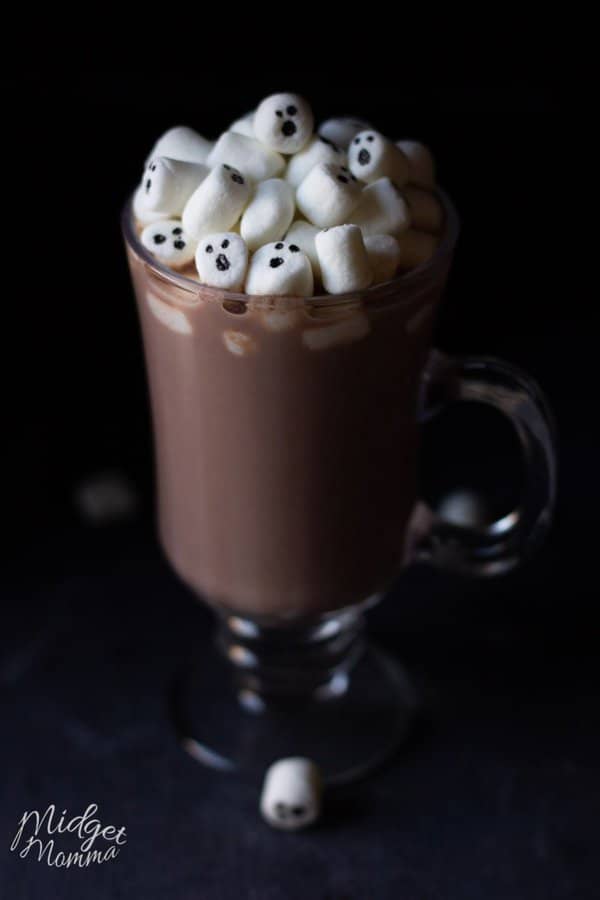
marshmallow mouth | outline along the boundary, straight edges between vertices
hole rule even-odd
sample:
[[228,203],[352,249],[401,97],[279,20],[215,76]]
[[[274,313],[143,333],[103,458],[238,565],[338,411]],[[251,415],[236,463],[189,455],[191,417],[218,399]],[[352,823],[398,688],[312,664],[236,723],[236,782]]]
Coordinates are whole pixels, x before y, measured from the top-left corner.
[[371,160],[371,155],[367,149],[362,148],[358,155],[358,160],[359,164],[364,166],[369,164]]
[[217,257],[215,263],[217,269],[222,272],[227,271],[230,267],[230,263],[226,255],[221,252]]
[[281,131],[284,136],[287,137],[293,136],[296,132],[297,128],[295,124],[292,120],[286,120],[281,127]]

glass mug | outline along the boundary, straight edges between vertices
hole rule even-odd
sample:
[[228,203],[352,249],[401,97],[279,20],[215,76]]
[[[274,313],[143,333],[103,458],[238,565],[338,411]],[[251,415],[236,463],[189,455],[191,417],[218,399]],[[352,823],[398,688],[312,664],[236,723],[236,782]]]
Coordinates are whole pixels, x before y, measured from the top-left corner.
[[[311,297],[250,297],[207,287],[160,265],[138,241],[129,204],[121,221],[141,320],[153,419],[161,543],[174,569],[217,612],[219,654],[206,653],[174,688],[171,709],[184,746],[196,759],[224,770],[261,770],[276,757],[305,754],[319,763],[329,782],[344,781],[374,766],[404,738],[416,705],[415,694],[399,663],[364,640],[364,615],[404,566],[417,559],[467,574],[492,575],[513,568],[547,531],[554,506],[556,464],[551,415],[535,382],[509,364],[488,358],[451,359],[431,350],[432,329],[458,237],[458,218],[449,197],[439,192],[445,211],[444,235],[430,262],[392,281],[351,295]],[[520,507],[482,528],[466,528],[441,519],[417,497],[417,461],[420,423],[457,400],[489,404],[509,418],[521,443],[527,473]]]

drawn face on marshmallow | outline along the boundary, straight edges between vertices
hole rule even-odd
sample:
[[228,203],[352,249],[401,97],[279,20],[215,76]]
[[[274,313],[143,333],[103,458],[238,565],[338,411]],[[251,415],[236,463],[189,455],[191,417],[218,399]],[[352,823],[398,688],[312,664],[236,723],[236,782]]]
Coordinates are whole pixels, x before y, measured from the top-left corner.
[[317,819],[320,811],[321,779],[316,766],[307,759],[293,758],[278,761],[271,766],[266,774],[261,797],[261,812],[266,821],[275,828],[291,831],[303,828]]
[[196,252],[196,266],[200,280],[204,284],[231,291],[242,291],[248,264],[248,252],[246,244],[239,234],[232,232],[222,232],[209,235],[201,239]]
[[253,295],[290,295],[302,297],[313,295],[313,275],[311,263],[307,257],[296,244],[282,241],[277,241],[265,245],[255,252],[250,262],[245,287],[246,293]]
[[348,148],[348,165],[355,176],[365,182],[370,183],[382,177],[389,177],[398,187],[402,187],[409,178],[409,162],[402,150],[377,131],[370,129],[359,132],[352,140]]
[[287,154],[297,153],[310,139],[313,130],[314,120],[311,108],[303,98],[295,94],[282,93],[272,95],[263,100],[257,109],[254,118],[254,134],[257,140],[274,150]]
[[173,218],[153,223],[145,227],[141,234],[140,239],[144,247],[148,250],[161,262],[173,269],[182,268],[193,259],[196,248],[196,243],[184,230],[180,221]]

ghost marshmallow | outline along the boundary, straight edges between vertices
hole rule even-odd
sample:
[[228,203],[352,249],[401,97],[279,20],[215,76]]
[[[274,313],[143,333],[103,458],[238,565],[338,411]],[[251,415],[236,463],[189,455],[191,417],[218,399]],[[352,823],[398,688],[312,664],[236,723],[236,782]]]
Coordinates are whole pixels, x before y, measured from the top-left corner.
[[326,291],[333,294],[339,294],[367,288],[373,282],[373,272],[360,228],[355,225],[341,225],[337,227],[325,229],[316,236],[315,243],[320,266],[323,285]]
[[141,233],[140,239],[144,247],[148,250],[161,262],[174,269],[182,268],[193,259],[196,248],[196,242],[186,233],[180,221],[173,219],[169,219],[147,225]]
[[370,183],[387,176],[395,183],[397,187],[401,187],[408,181],[410,169],[409,162],[402,150],[380,133],[372,130],[367,130],[358,133],[353,139],[348,149],[348,156],[349,166],[353,174],[361,180]]
[[355,136],[360,132],[371,128],[370,123],[362,120],[349,117],[339,117],[335,118],[330,118],[320,125],[318,129],[318,134],[332,142],[342,149],[346,150]]
[[134,216],[138,224],[144,226],[162,220],[169,218],[169,213],[163,210],[152,210],[148,208],[145,202],[144,188],[142,183],[135,192],[132,205]]
[[423,144],[419,142],[411,140],[402,140],[396,142],[396,146],[404,153],[409,162],[409,174],[408,183],[427,188],[433,188],[435,185],[435,165],[433,157],[430,150]]
[[286,180],[296,189],[313,167],[319,163],[328,163],[347,164],[346,155],[331,140],[318,136],[313,136],[307,146],[290,158],[285,176]]
[[329,163],[319,163],[311,169],[299,186],[296,193],[296,202],[299,210],[308,220],[321,228],[340,225],[348,221],[361,196],[361,186],[347,167]]
[[263,145],[253,138],[237,132],[229,131],[223,133],[217,141],[207,160],[209,166],[216,166],[223,163],[228,164],[240,170],[246,176],[254,181],[260,181],[281,174],[285,167],[285,160],[280,154]]
[[191,195],[208,174],[209,170],[204,164],[176,160],[163,157],[155,157],[149,164],[144,173],[142,184],[145,205],[151,210],[159,210],[166,211],[172,216],[180,215],[187,201]]
[[230,291],[242,291],[248,264],[248,250],[244,241],[238,234],[231,232],[222,232],[205,236],[198,245],[195,258],[196,266],[200,280],[204,284]]
[[308,143],[313,131],[314,119],[311,108],[305,100],[299,95],[287,93],[281,93],[269,96],[262,101],[255,112],[254,121],[254,132],[258,141],[275,151],[286,154],[293,154],[300,150]]
[[250,250],[255,250],[264,244],[282,238],[292,222],[295,208],[293,192],[289,184],[281,179],[267,179],[257,185],[254,195],[243,213],[240,225],[240,232]]
[[409,227],[411,222],[410,209],[403,195],[397,189],[388,177],[380,179],[364,188],[361,194],[360,201],[348,220],[354,224],[359,225],[364,234],[378,234],[387,233],[396,235],[401,233]]
[[156,142],[146,161],[146,166],[155,157],[164,156],[172,159],[200,163],[205,163],[214,143],[208,140],[192,129],[186,126],[176,126],[163,134]]
[[405,186],[402,193],[409,207],[412,226],[421,231],[433,233],[437,233],[441,230],[443,219],[443,214],[441,205],[434,194],[427,190],[413,186]]
[[397,239],[387,234],[364,235],[364,243],[373,272],[373,283],[376,284],[388,281],[394,278],[400,262],[400,249]]
[[292,224],[286,236],[286,242],[296,244],[310,260],[315,278],[320,278],[320,267],[315,245],[315,239],[320,229],[308,222],[298,220]]
[[318,768],[310,759],[295,757],[276,761],[270,766],[265,776],[260,802],[260,808],[263,818],[273,827],[289,831],[298,830],[309,825],[317,820],[321,811],[322,780]]
[[227,164],[222,164],[213,169],[188,200],[182,215],[183,227],[197,240],[207,234],[229,230],[238,220],[249,199],[250,189],[247,179],[236,169]]
[[264,245],[253,255],[249,267],[245,287],[246,293],[250,295],[289,295],[301,297],[311,296],[313,291],[313,273],[309,259],[296,244],[280,241]]

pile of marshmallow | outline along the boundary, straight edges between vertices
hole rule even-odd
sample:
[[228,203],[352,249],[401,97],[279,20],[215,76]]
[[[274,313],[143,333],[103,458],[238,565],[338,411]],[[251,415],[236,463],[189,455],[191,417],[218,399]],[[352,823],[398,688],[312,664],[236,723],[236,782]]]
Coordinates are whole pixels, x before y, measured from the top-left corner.
[[224,290],[256,295],[311,296],[319,286],[332,295],[362,290],[422,264],[433,255],[443,223],[443,211],[435,192],[434,163],[429,149],[417,141],[391,141],[362,121],[347,118],[329,119],[314,134],[314,118],[308,103],[299,95],[285,93],[268,96],[254,112],[237,121],[213,143],[186,126],[174,127],[157,141],[147,161],[141,183],[134,196],[133,208],[142,243],[160,262],[173,269],[186,269],[194,259],[199,282]]

